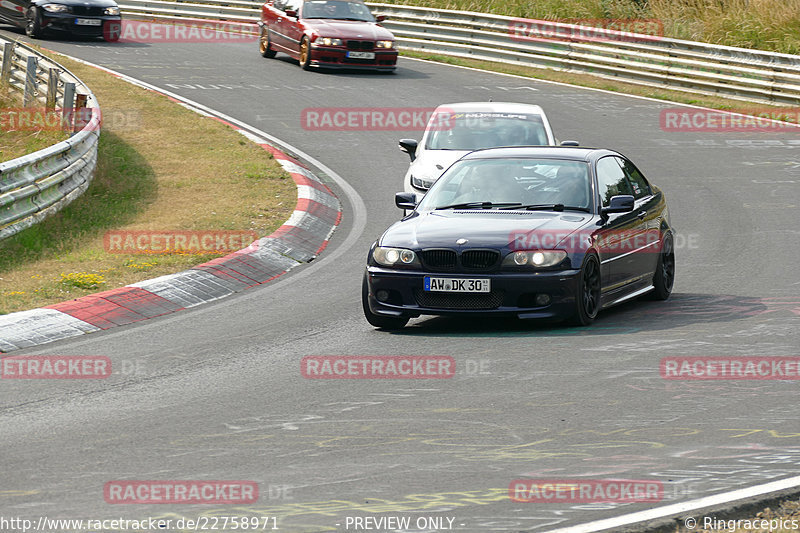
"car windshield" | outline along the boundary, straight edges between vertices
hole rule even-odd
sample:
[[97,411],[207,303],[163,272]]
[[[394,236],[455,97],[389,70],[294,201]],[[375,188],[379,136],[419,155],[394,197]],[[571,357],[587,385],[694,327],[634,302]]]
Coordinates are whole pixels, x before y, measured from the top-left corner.
[[375,22],[375,19],[365,4],[358,2],[353,2],[341,0],[312,0],[304,3],[302,10],[302,18],[307,19],[326,19],[347,20]]
[[429,132],[424,149],[435,150],[472,150],[505,146],[549,145],[546,129],[540,115],[519,113],[469,112],[438,111],[434,114],[428,127]]
[[574,210],[590,211],[591,183],[588,163],[578,161],[557,159],[510,158],[506,159],[472,159],[458,161],[442,175],[423,198],[418,207],[418,211],[427,211],[449,209],[474,209],[499,208]]

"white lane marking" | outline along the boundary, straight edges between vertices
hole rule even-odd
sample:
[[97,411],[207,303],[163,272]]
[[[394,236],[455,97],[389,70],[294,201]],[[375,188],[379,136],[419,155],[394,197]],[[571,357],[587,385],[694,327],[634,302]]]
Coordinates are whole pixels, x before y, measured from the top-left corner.
[[778,491],[794,488],[800,486],[800,475],[794,477],[705,497],[680,503],[673,504],[649,510],[631,513],[611,518],[598,520],[578,525],[551,530],[547,533],[592,533],[608,529],[631,525],[642,522],[666,518],[671,516],[684,514],[701,509],[728,503],[738,500],[755,497]]

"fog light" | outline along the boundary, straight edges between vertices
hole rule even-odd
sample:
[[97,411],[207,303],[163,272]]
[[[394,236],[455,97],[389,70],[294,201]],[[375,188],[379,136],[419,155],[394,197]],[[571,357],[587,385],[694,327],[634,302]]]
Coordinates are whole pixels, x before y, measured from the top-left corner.
[[389,298],[389,292],[386,290],[378,290],[376,293],[376,299],[381,302],[386,302]]
[[549,304],[551,300],[551,297],[547,294],[537,294],[534,300],[536,305],[539,306],[545,306]]

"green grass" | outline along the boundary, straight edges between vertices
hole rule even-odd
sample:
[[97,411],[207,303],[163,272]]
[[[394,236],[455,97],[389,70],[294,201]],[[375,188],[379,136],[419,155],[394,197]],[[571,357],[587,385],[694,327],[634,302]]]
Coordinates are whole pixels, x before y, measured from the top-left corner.
[[220,230],[251,231],[262,237],[271,233],[289,217],[296,203],[296,190],[293,180],[267,152],[224,124],[191,112],[160,95],[141,89],[96,69],[58,57],[60,61],[94,90],[106,118],[116,116],[124,119],[104,121],[98,148],[98,161],[95,176],[88,190],[62,211],[0,243],[0,314],[43,306],[189,268],[223,254],[180,253],[149,255],[109,253],[104,249],[103,236],[109,230],[153,231]]

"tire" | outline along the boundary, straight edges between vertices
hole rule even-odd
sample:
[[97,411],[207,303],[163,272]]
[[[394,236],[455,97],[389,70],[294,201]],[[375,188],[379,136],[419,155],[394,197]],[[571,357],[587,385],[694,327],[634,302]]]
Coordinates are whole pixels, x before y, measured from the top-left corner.
[[304,36],[301,41],[299,51],[299,65],[305,70],[310,70],[310,43],[308,37]]
[[568,321],[569,324],[577,326],[587,326],[591,324],[596,317],[600,309],[601,283],[601,276],[600,265],[596,255],[592,254],[587,254],[580,271],[577,294],[575,296],[576,307],[574,315]]
[[34,39],[41,39],[44,35],[41,23],[41,15],[36,7],[31,7],[29,11],[29,16],[27,20],[25,31],[27,36]]
[[269,31],[262,27],[259,42],[259,49],[262,57],[269,58],[274,58],[277,52],[271,48],[271,44],[269,35]]
[[653,279],[653,283],[655,290],[650,293],[652,299],[657,300],[665,300],[669,298],[674,284],[675,274],[675,262],[674,241],[671,233],[668,233],[664,239],[662,247],[657,264]]
[[368,323],[375,327],[388,330],[401,329],[407,324],[409,318],[401,317],[389,317],[377,315],[370,310],[369,303],[369,290],[366,272],[362,282],[362,305],[365,317]]

